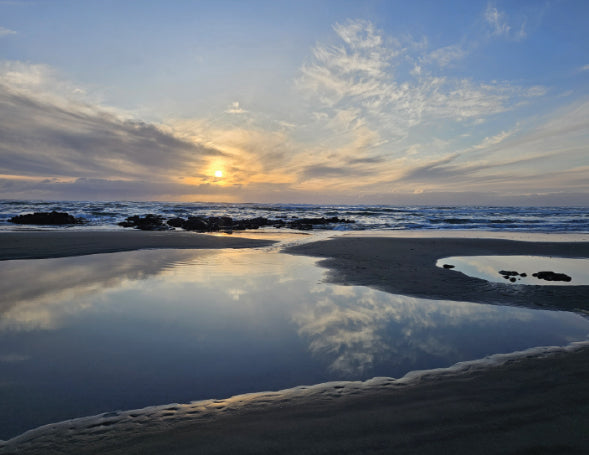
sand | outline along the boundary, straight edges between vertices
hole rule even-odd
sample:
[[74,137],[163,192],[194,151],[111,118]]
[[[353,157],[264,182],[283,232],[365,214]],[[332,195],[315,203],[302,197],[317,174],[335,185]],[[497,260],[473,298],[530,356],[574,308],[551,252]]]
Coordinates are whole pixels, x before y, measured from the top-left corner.
[[244,248],[268,246],[275,242],[267,240],[262,240],[224,235],[209,235],[186,232],[162,231],[68,231],[21,231],[19,232],[0,232],[0,260],[23,259],[36,259],[73,256],[147,249],[199,249],[222,248]]
[[435,267],[437,259],[454,256],[501,255],[520,255],[553,256],[571,258],[589,258],[589,242],[543,242],[517,241],[489,238],[392,238],[346,237],[305,244],[287,249],[286,252],[323,258],[318,264],[329,269],[328,280],[334,283],[370,286],[391,293],[431,299],[524,306],[529,308],[587,312],[589,308],[589,286],[514,286],[509,284],[491,283],[484,280],[467,276],[457,271]]
[[[333,383],[272,393],[261,393],[230,399],[120,413],[62,423],[29,432],[0,445],[0,453],[63,454],[107,453],[111,454],[268,453],[307,453],[312,454],[379,453],[528,454],[589,453],[589,344],[581,343],[564,348],[540,349],[458,365],[448,369],[411,374],[401,380],[377,379],[363,383]],[[288,254],[303,254],[323,258],[321,265],[329,268],[327,279],[336,283],[372,286],[390,292],[428,298],[511,304],[583,312],[589,307],[589,286],[545,286],[523,291],[520,286],[493,284],[434,266],[437,258],[460,255],[523,254],[589,257],[589,242],[547,243],[483,239],[408,239],[344,237],[288,248]],[[0,259],[58,256],[128,250],[136,248],[196,248],[257,246],[261,243],[238,238],[184,235],[180,233],[147,233],[131,232],[91,234],[45,233],[0,233]]]

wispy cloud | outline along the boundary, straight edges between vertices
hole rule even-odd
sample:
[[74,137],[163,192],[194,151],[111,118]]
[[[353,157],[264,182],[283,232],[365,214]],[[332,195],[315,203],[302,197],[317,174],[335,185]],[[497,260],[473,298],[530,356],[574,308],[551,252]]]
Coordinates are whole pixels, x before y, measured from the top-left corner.
[[[413,130],[428,128],[429,125],[444,125],[450,128],[462,127],[466,124],[476,124],[488,118],[515,108],[531,98],[543,96],[546,91],[544,87],[520,87],[505,81],[478,81],[468,78],[456,78],[439,71],[454,61],[465,57],[468,52],[459,45],[451,45],[430,51],[426,40],[418,41],[406,37],[402,39],[387,36],[370,22],[360,20],[337,24],[334,29],[337,40],[329,44],[318,43],[313,50],[313,58],[303,66],[296,84],[314,110],[314,121],[309,127],[321,140],[322,148],[316,148],[308,158],[312,163],[300,171],[301,181],[313,178],[334,181],[338,175],[341,183],[345,176],[354,175],[374,181],[390,181],[392,176],[402,177],[399,165],[409,166],[409,162],[401,163],[395,160],[415,153],[409,138]],[[451,173],[447,167],[434,166],[415,171],[414,177],[427,174],[431,177]],[[377,167],[374,163],[382,156],[387,156],[387,162]],[[502,132],[487,141],[500,141]],[[338,163],[333,162],[334,156],[339,156]],[[445,156],[452,152],[446,148]]]
[[224,112],[231,114],[243,114],[248,112],[248,111],[240,107],[240,103],[236,101],[231,104],[231,106]]
[[[313,60],[302,66],[300,79],[296,80],[300,89],[319,103],[318,109],[331,120],[343,112],[354,112],[356,120],[379,132],[382,137],[399,138],[405,137],[410,128],[432,119],[449,119],[457,121],[500,113],[510,108],[525,92],[522,88],[503,82],[476,82],[470,79],[455,79],[448,76],[435,76],[424,67],[426,63],[433,62],[440,66],[448,65],[452,60],[461,58],[466,53],[459,45],[449,46],[423,54],[423,49],[419,48],[419,53],[407,43],[404,47],[399,40],[385,38],[371,23],[364,21],[349,21],[334,28],[341,42],[329,45],[318,44],[313,51]],[[410,71],[406,69],[407,62],[411,63]],[[386,129],[387,135],[381,134]]]
[[540,123],[534,128],[523,131],[519,127],[485,138],[478,144],[468,149],[437,159],[433,159],[408,167],[403,175],[396,180],[397,184],[408,183],[424,185],[430,188],[444,189],[448,191],[463,191],[469,188],[477,187],[481,190],[501,192],[507,190],[519,193],[526,191],[532,192],[589,191],[589,181],[583,177],[588,168],[584,144],[589,140],[589,101],[585,100],[555,113],[554,117]]
[[491,3],[489,3],[485,11],[484,16],[485,19],[490,28],[492,35],[519,40],[526,38],[527,34],[526,29],[527,21],[525,18],[518,24],[516,28],[509,24],[509,19],[506,13],[500,10]]
[[0,26],[0,37],[17,34],[17,32],[13,30]]
[[426,56],[421,60],[426,63],[431,62],[435,62],[442,67],[448,66],[450,64],[465,57],[468,53],[462,46],[457,44],[446,46],[435,50],[426,55]]

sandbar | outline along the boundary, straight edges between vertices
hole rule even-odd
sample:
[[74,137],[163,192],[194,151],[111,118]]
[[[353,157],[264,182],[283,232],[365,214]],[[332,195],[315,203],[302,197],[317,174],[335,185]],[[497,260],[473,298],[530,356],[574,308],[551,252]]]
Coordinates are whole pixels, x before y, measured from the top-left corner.
[[470,277],[454,270],[435,267],[437,259],[452,256],[518,255],[551,256],[569,258],[589,258],[589,242],[554,242],[520,241],[492,238],[440,238],[358,237],[346,236],[323,241],[309,243],[287,248],[286,253],[318,257],[322,259],[318,264],[328,269],[327,280],[334,283],[369,286],[391,293],[430,299],[522,306],[535,309],[547,309],[571,311],[589,314],[589,286],[515,286],[510,284],[492,283],[478,278]]
[[270,240],[254,239],[224,235],[211,235],[186,232],[163,231],[18,231],[16,232],[0,232],[0,260],[52,258],[127,251],[143,249],[194,249],[263,247],[275,243]]

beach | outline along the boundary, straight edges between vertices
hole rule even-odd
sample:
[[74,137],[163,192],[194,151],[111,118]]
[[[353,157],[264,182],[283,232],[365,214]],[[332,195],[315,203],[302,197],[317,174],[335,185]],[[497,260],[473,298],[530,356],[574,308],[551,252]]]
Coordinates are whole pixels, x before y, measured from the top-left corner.
[[[269,393],[259,393],[205,402],[120,412],[55,424],[32,431],[0,444],[0,453],[128,453],[319,453],[585,453],[589,445],[589,388],[589,346],[584,342],[562,347],[533,349],[517,354],[500,355],[439,370],[410,373],[402,379],[378,378],[369,381],[329,383]],[[284,253],[321,258],[319,265],[327,269],[326,280],[337,284],[368,286],[394,294],[433,299],[458,300],[574,312],[587,315],[589,286],[500,286],[434,265],[439,258],[461,255],[539,255],[578,258],[589,258],[589,242],[544,242],[481,238],[361,237],[351,235],[288,247]],[[0,260],[49,258],[148,249],[179,249],[250,248],[269,246],[269,240],[175,232],[47,232],[31,231],[0,234]]]

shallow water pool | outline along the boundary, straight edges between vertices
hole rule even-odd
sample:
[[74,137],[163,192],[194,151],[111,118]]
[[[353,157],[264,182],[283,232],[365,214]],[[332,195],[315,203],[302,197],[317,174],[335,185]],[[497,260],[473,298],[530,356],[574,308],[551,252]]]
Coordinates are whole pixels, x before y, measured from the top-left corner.
[[332,285],[323,282],[324,270],[315,265],[316,259],[258,250],[152,250],[55,259],[8,261],[0,262],[0,439],[6,439],[38,425],[103,412],[285,388],[334,380],[355,380],[381,376],[400,377],[409,371],[449,366],[457,362],[536,346],[559,345],[588,338],[589,321],[577,314],[458,302],[427,300],[389,294],[365,287]]
[[[449,257],[438,260],[436,264],[438,267],[453,266],[452,269],[463,273],[469,276],[480,278],[492,282],[497,282],[530,285],[554,285],[558,286],[571,285],[575,286],[584,285],[589,285],[589,259],[577,258],[566,258],[535,256],[515,256],[479,256]],[[553,272],[553,275],[547,274],[541,272]],[[555,273],[562,276],[554,276]]]

